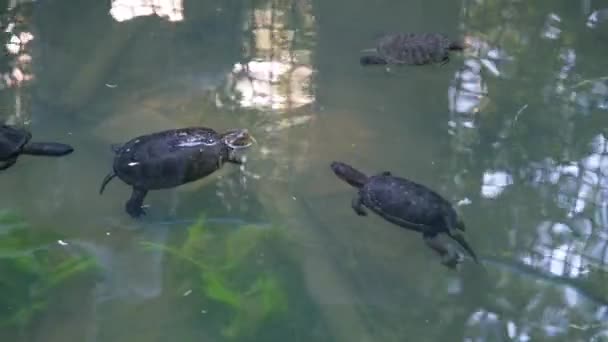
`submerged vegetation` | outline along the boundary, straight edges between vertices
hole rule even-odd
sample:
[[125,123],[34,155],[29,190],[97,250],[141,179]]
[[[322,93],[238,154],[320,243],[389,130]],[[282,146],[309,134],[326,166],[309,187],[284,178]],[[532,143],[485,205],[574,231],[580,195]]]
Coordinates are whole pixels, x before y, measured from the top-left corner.
[[178,273],[171,279],[179,279],[176,286],[182,296],[195,297],[194,304],[196,313],[211,313],[205,317],[205,322],[214,321],[222,327],[220,333],[225,338],[253,338],[262,331],[262,327],[276,320],[284,319],[288,309],[289,289],[299,291],[299,298],[303,289],[294,289],[287,284],[296,267],[292,265],[284,243],[284,235],[280,229],[247,225],[236,229],[223,227],[215,229],[202,219],[190,227],[182,243],[175,247],[144,242],[146,248],[162,250],[172,257],[170,261],[178,264],[169,268]]
[[0,326],[4,328],[16,327],[21,328],[27,327],[37,315],[48,309],[52,299],[57,296],[62,288],[77,278],[95,269],[96,265],[95,260],[65,247],[61,235],[45,230],[33,229],[19,216],[7,211],[0,211]]

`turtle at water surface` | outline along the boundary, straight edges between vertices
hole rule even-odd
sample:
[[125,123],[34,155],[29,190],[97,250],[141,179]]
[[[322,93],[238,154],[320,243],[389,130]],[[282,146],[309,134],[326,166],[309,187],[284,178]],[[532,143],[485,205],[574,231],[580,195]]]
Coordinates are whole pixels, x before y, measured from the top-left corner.
[[439,233],[444,233],[459,243],[471,256],[478,263],[476,255],[472,249],[457,230],[465,231],[464,224],[459,218],[456,212],[448,201],[432,190],[422,185],[406,179],[394,176],[387,171],[369,177],[349,165],[339,162],[331,162],[331,168],[338,177],[352,186],[358,188],[358,192],[352,200],[352,208],[359,216],[366,216],[365,206],[386,220],[402,227],[422,233],[424,239],[428,246],[435,250],[443,259],[445,265],[454,261],[444,259],[449,255],[448,251],[436,238]]
[[6,169],[13,165],[21,154],[43,156],[63,156],[73,152],[72,146],[64,144],[52,142],[29,142],[32,136],[29,131],[11,126],[3,125],[0,128],[0,170]]
[[172,188],[186,183],[198,180],[221,168],[225,162],[241,164],[242,162],[236,151],[250,146],[254,140],[246,129],[235,129],[220,133],[206,127],[191,127],[158,132],[137,137],[120,146],[114,148],[115,155],[112,172],[106,176],[99,191],[101,195],[106,185],[116,176],[133,188],[131,196],[125,207],[127,213],[132,217],[136,218],[144,214],[143,201],[148,191],[152,190]]
[[464,50],[463,44],[451,40],[442,34],[438,33],[393,33],[384,35],[377,40],[375,49],[369,49],[363,51],[373,51],[375,54],[362,56],[359,61],[363,65],[407,64],[414,65],[419,65],[435,63],[446,64],[449,60],[449,50]]

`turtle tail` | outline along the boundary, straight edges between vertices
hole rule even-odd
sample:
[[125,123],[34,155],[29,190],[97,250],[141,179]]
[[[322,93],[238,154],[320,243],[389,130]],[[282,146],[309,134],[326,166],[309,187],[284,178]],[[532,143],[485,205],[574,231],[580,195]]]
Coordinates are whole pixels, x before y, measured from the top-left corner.
[[32,142],[34,143],[29,143],[24,146],[21,153],[30,155],[51,156],[63,156],[72,153],[74,150],[72,146],[64,144],[51,142]]
[[355,169],[351,166],[341,162],[333,161],[330,166],[332,170],[338,177],[352,186],[357,188],[361,188],[367,182],[368,178],[366,175]]
[[368,55],[360,57],[360,64],[364,66],[369,65],[384,65],[388,64],[387,60],[379,56],[373,55]]
[[454,240],[460,244],[463,249],[467,251],[467,252],[473,259],[476,263],[479,263],[478,259],[475,252],[473,250],[461,234],[457,233],[449,232],[448,230],[448,236],[449,236]]
[[102,194],[107,184],[115,177],[116,177],[116,173],[114,172],[112,172],[107,175],[106,176],[102,182],[99,192],[100,196]]

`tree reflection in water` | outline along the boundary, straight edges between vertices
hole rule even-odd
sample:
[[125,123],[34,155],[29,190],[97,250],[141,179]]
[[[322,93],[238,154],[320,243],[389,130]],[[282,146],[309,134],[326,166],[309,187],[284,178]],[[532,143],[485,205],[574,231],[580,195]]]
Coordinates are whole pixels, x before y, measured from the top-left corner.
[[[456,73],[449,95],[451,101],[449,130],[453,137],[453,172],[459,175],[457,185],[463,193],[476,183],[480,187],[477,208],[493,208],[486,216],[494,235],[489,245],[501,247],[485,259],[493,278],[492,299],[468,317],[466,336],[471,340],[501,340],[507,337],[519,341],[556,339],[600,341],[608,335],[608,296],[604,285],[608,275],[608,167],[606,135],[603,129],[608,89],[604,77],[593,77],[601,70],[579,62],[594,58],[594,50],[584,49],[587,42],[595,39],[596,32],[570,22],[571,18],[562,16],[565,10],[548,2],[534,4],[524,8],[511,1],[464,2],[462,26],[485,49],[476,49],[468,56],[463,69]],[[516,25],[540,20],[544,25]],[[496,222],[496,217],[504,217],[504,221]],[[516,91],[505,91],[507,85]]]

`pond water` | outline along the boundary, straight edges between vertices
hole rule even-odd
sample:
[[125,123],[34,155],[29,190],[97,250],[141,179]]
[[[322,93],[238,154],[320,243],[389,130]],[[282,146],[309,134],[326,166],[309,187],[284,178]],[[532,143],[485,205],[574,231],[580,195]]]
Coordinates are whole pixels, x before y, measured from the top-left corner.
[[[607,10],[600,1],[418,0],[403,1],[217,0],[12,1],[6,2],[0,15],[4,54],[1,64],[0,105],[4,121],[30,129],[34,140],[72,144],[76,152],[61,158],[23,156],[0,176],[0,340],[5,341],[419,341],[608,341],[608,77],[605,73],[608,36]],[[206,126],[220,131],[237,127],[248,128],[258,142],[247,151],[245,166],[228,165],[205,179],[169,190],[151,191],[146,198],[148,215],[136,221],[123,211],[131,189],[117,178],[99,195],[100,182],[112,167],[112,146],[142,134],[186,126]],[[395,226],[374,215],[359,218],[350,207],[355,190],[337,178],[328,167],[333,160],[346,161],[369,175],[387,170],[429,186],[454,203],[467,226],[465,236],[479,256],[480,265],[467,258],[455,269],[446,268],[416,233]],[[372,48],[379,34],[396,31],[441,32],[470,44],[463,53],[452,53],[449,64],[415,67],[363,67],[358,63],[361,50]]]

